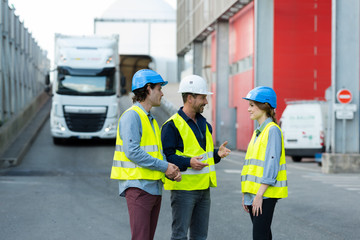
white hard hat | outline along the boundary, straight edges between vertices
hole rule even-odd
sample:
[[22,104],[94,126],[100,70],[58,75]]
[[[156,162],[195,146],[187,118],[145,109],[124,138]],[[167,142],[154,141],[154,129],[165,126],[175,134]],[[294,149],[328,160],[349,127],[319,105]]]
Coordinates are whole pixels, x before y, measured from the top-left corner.
[[196,75],[189,75],[181,80],[179,87],[179,93],[191,93],[198,94],[209,95],[213,94],[212,92],[208,92],[207,88],[207,84],[205,80],[201,77]]

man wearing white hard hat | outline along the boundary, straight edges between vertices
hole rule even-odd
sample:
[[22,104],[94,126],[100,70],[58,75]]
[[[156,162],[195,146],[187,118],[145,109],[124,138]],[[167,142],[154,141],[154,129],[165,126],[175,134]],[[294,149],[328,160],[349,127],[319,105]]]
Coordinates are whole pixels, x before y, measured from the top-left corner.
[[217,185],[215,166],[222,158],[227,156],[231,152],[226,146],[227,142],[224,142],[219,149],[215,149],[211,135],[212,131],[212,127],[201,114],[207,102],[207,95],[213,94],[207,90],[207,83],[202,77],[195,75],[191,75],[182,79],[179,86],[179,91],[182,95],[184,106],[179,109],[178,112],[168,119],[163,126],[161,134],[164,153],[168,161],[178,166],[182,174],[182,178],[181,182],[177,182],[166,179],[164,185],[165,190],[171,190],[172,222],[172,240],[179,239],[187,239],[189,228],[190,230],[190,239],[207,239],[210,208],[210,187],[216,187]]

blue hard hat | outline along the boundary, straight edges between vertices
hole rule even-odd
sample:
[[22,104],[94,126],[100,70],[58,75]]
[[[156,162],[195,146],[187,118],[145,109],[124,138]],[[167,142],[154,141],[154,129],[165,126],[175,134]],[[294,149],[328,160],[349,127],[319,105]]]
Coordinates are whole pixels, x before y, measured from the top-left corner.
[[277,104],[277,99],[275,91],[272,88],[264,86],[260,86],[255,88],[248,93],[246,97],[243,98],[243,99],[255,101],[262,103],[269,103],[272,108],[276,108]]
[[168,81],[164,81],[162,77],[156,72],[152,70],[148,69],[143,69],[138,71],[134,74],[134,75],[132,79],[132,91],[143,87],[147,85],[145,84],[152,83],[154,84],[161,83],[161,86],[167,85]]

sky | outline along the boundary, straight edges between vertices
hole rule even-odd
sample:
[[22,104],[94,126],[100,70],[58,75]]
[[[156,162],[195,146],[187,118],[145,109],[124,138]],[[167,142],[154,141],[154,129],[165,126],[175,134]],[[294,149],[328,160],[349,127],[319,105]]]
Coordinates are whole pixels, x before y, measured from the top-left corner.
[[[99,18],[116,0],[8,0],[9,6],[13,6],[15,9],[15,14],[19,16],[21,22],[24,22],[25,27],[26,27],[40,47],[48,52],[48,58],[52,61],[54,53],[54,34],[57,33],[72,35],[89,35],[93,34],[94,18]],[[176,0],[164,0],[175,8]]]

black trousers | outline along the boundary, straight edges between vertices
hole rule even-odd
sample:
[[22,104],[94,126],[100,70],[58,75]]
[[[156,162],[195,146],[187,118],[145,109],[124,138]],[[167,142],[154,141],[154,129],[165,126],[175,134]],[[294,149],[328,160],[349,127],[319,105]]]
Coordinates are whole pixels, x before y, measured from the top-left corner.
[[270,240],[272,239],[271,226],[274,210],[278,199],[274,198],[269,198],[267,199],[263,199],[262,210],[262,214],[258,216],[254,216],[252,213],[252,206],[248,206],[250,214],[250,217],[253,224],[253,239],[256,240]]

